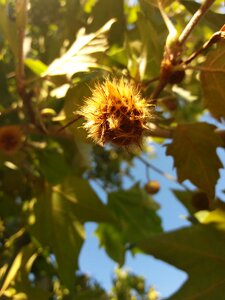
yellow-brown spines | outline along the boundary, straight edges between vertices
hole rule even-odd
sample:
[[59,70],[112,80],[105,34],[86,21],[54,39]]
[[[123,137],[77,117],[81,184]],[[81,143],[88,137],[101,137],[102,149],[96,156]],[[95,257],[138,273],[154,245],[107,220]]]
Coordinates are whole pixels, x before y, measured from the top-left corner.
[[111,80],[107,79],[102,83],[98,83],[92,91],[92,96],[86,100],[85,104],[78,113],[84,117],[85,121],[84,127],[88,130],[89,136],[98,144],[103,145],[110,142],[116,145],[126,147],[135,144],[140,146],[141,143],[143,132],[147,127],[147,123],[152,119],[153,107],[147,103],[147,101],[141,97],[140,92],[134,84],[122,79],[119,80],[115,79]]

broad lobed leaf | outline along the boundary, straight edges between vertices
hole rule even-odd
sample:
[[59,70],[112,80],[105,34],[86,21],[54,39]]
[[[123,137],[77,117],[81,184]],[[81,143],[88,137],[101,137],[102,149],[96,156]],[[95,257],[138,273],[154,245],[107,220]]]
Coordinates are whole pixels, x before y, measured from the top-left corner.
[[217,155],[216,148],[222,146],[222,141],[214,132],[215,126],[205,123],[191,123],[189,124],[179,124],[174,130],[172,143],[167,146],[167,155],[173,156],[174,160],[174,166],[176,167],[179,181],[181,182],[188,179],[194,184],[208,194],[210,198],[214,198],[215,189],[215,185],[219,177],[219,168],[223,167]]
[[135,185],[128,190],[120,190],[109,194],[108,204],[107,206],[114,216],[116,222],[105,224],[101,224],[96,231],[98,237],[100,241],[100,245],[105,247],[106,251],[110,257],[116,261],[121,265],[124,263],[125,254],[125,250],[128,244],[135,245],[137,241],[151,235],[155,235],[162,232],[161,221],[157,214],[155,209],[156,205],[138,185]]
[[[224,253],[225,245],[225,238],[224,231],[225,219],[218,218],[214,215],[219,213],[214,211],[210,221],[210,212],[205,223],[209,223],[207,225],[197,224],[187,228],[180,229],[176,231],[166,233],[143,241],[139,244],[142,250],[187,272],[189,276],[188,280],[184,284],[177,292],[168,299],[173,300],[192,300],[190,299],[202,300],[223,299],[224,295],[225,275],[224,271],[225,265]],[[217,226],[218,222],[223,223],[223,226]]]
[[127,241],[134,242],[145,236],[149,236],[151,234],[156,234],[162,231],[160,218],[159,218],[156,213],[154,204],[151,205],[152,200],[149,197],[138,185],[134,185],[133,187],[128,190],[124,191],[113,192],[109,194],[108,206],[115,216],[117,218],[119,226],[123,232],[125,237],[126,237]]
[[27,208],[28,228],[31,234],[38,244],[43,248],[50,248],[56,258],[60,277],[65,285],[73,292],[74,276],[75,272],[78,268],[78,258],[85,235],[83,223],[87,221],[104,222],[114,220],[107,208],[103,205],[86,180],[73,176],[67,178],[62,185],[42,187],[42,194],[38,193],[37,198],[30,203]]
[[66,75],[70,77],[76,73],[89,71],[91,67],[92,68],[101,67],[97,63],[97,59],[92,55],[99,52],[104,52],[108,47],[107,39],[105,33],[109,31],[112,25],[115,21],[115,19],[111,19],[101,28],[97,32],[86,35],[82,34],[82,30],[75,41],[66,53],[61,57],[55,60],[49,65],[47,70],[41,75],[46,76]]

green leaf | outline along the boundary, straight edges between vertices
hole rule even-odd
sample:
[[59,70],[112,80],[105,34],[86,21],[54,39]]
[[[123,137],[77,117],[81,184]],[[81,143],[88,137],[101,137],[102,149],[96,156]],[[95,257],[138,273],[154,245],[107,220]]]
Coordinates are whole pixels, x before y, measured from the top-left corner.
[[58,266],[59,275],[63,282],[69,289],[72,293],[74,284],[74,272],[76,271],[77,267],[78,256],[84,239],[84,229],[82,225],[78,220],[75,214],[71,203],[58,193],[52,193],[50,188],[42,187],[42,193],[38,195],[37,199],[32,201],[30,204],[30,213],[28,216],[28,223],[29,229],[34,238],[44,247],[50,247],[54,254],[55,255]]
[[122,46],[124,38],[124,33],[126,29],[125,25],[126,27],[124,12],[124,5],[123,1],[119,0],[98,0],[92,10],[93,21],[91,25],[91,30],[95,31],[109,20],[111,19],[115,19],[116,21],[112,26],[108,36],[110,45],[111,44],[118,44]]
[[17,292],[14,296],[13,299],[18,300],[30,300],[28,299],[37,300],[49,300],[51,297],[51,293],[45,290],[35,287],[31,287],[28,282],[24,283],[22,282],[20,283],[15,285],[15,288]]
[[101,202],[96,194],[91,187],[87,180],[78,177],[72,176],[67,179],[61,186],[54,187],[54,195],[59,194],[62,199],[70,204],[71,210],[76,216],[79,221],[83,223],[84,222],[114,222],[114,218],[112,216],[109,209]]
[[[10,48],[13,53],[15,57],[17,57],[18,51],[18,39],[17,28],[15,20],[15,16],[10,16],[9,11],[9,6],[7,12],[7,7],[4,5],[0,4],[0,33],[5,39],[9,44]],[[10,3],[7,4],[10,5]]]
[[[177,0],[161,0],[161,4],[164,8],[165,7],[172,4],[172,3],[176,1]],[[143,0],[154,6],[158,6],[158,0]]]
[[208,54],[205,62],[203,65],[201,73],[201,85],[203,92],[203,102],[206,108],[208,108],[214,117],[219,118],[225,117],[225,92],[224,88],[225,76],[225,41],[219,43],[216,50],[212,51]]
[[100,291],[96,290],[92,289],[94,290],[85,291],[81,290],[78,294],[76,294],[75,298],[72,299],[74,300],[109,300],[109,298],[104,291],[98,290]]
[[3,220],[0,218],[0,237],[1,239],[5,230],[5,228]]
[[172,190],[175,196],[183,205],[188,211],[191,215],[195,213],[196,211],[193,206],[191,201],[193,194],[193,192],[191,191]]
[[155,204],[145,191],[138,186],[140,185],[136,185],[128,190],[120,190],[109,194],[109,198],[107,206],[114,216],[115,221],[111,222],[111,224],[101,224],[96,231],[98,237],[100,241],[100,245],[104,247],[109,256],[121,265],[124,263],[125,250],[128,244],[134,244],[139,240],[151,235],[159,234],[162,231],[160,218],[157,215],[155,209]]
[[68,163],[67,163],[63,154],[64,153],[60,153],[55,149],[44,149],[44,151],[37,151],[37,156],[39,160],[40,168],[40,170],[45,177],[50,183],[57,184],[61,182],[69,173],[70,171],[70,167]]
[[183,204],[190,214],[190,215],[194,215],[197,211],[207,210],[215,206],[212,200],[208,198],[207,194],[201,191],[197,190],[193,191],[189,191],[173,190],[173,192],[177,199]]
[[[74,141],[76,145],[77,149],[77,165],[81,168],[89,168],[91,161],[91,157],[92,145],[87,140],[87,135],[85,130],[81,126],[83,121],[81,120],[77,122],[70,126],[71,133],[74,135]],[[74,115],[78,109],[82,104],[84,99],[90,96],[90,88],[88,87],[89,81],[85,82],[80,82],[74,87],[69,90],[65,98],[64,110],[68,122],[73,119],[74,119]]]
[[77,264],[78,258],[84,237],[84,230],[82,224],[84,222],[90,221],[101,222],[114,221],[109,211],[102,203],[92,189],[87,181],[81,178],[75,177],[68,177],[62,185],[54,186],[52,189],[48,188],[39,187],[39,189],[43,189],[43,193],[31,202],[26,209],[29,228],[33,236],[43,247],[50,247],[56,257],[60,276],[65,285],[72,291],[74,282],[74,273],[77,268]]
[[[22,273],[25,269],[26,271],[26,277],[29,273],[32,265],[37,256],[37,254],[34,248],[34,245],[30,244],[21,249],[21,250],[15,257],[12,263],[8,265],[2,284],[0,290],[0,296],[2,296],[9,286],[13,283],[19,272]],[[23,277],[23,274],[20,275]]]
[[100,52],[104,52],[108,48],[107,39],[105,35],[109,30],[115,21],[114,19],[109,21],[101,28],[95,33],[90,33],[92,34],[85,35],[80,32],[75,41],[66,53],[62,56],[51,63],[46,71],[41,75],[45,76],[68,75],[66,76],[71,77],[76,73],[82,72],[86,72],[90,70],[90,68],[100,68],[100,65],[98,65],[97,61],[93,54]]
[[157,215],[155,209],[152,208],[152,199],[150,199],[146,192],[137,185],[135,185],[128,190],[121,190],[117,192],[113,192],[109,194],[108,206],[115,216],[117,220],[119,226],[122,231],[126,241],[130,242],[134,242],[147,236],[157,234],[162,231],[160,218]]
[[214,198],[215,185],[219,177],[219,169],[222,165],[216,153],[216,148],[222,145],[222,141],[214,132],[215,126],[205,123],[192,123],[190,124],[181,124],[176,127],[173,134],[173,142],[167,146],[167,155],[173,156],[174,160],[174,165],[176,168],[179,181],[181,182],[188,179],[194,184],[208,194],[210,198]]
[[161,62],[163,56],[163,52],[164,46],[168,32],[158,8],[151,5],[141,0],[142,8],[142,12],[138,13],[137,26],[140,34],[141,44],[141,51],[140,58],[135,58],[139,63],[139,72],[141,77],[146,79],[150,77],[158,76]]
[[30,58],[26,58],[25,61],[25,65],[32,71],[37,75],[39,76],[44,72],[47,70],[47,66],[42,62],[39,60],[32,59]]
[[[223,26],[224,22],[224,14],[222,14],[216,13],[210,10],[209,10],[205,16],[204,15],[204,20],[207,25],[214,31],[217,31]],[[199,9],[200,5],[200,4],[194,1],[182,0],[180,1],[185,7],[192,15]]]
[[216,226],[218,224],[214,217],[214,223],[206,225],[198,224],[190,227],[167,233],[145,240],[139,244],[140,248],[145,252],[154,256],[187,272],[189,277],[180,290],[169,298],[171,300],[187,300],[191,299],[202,300],[223,299],[224,295],[225,275],[224,271],[225,265],[224,253],[225,245],[225,218],[223,218],[223,229]]
[[15,258],[9,270],[8,271],[6,276],[2,284],[0,292],[0,296],[2,296],[3,295],[5,291],[14,279],[16,277],[17,273],[19,270],[21,266],[22,262],[23,253],[21,252],[19,252]]
[[115,261],[119,263],[119,265],[123,265],[125,260],[125,245],[123,237],[120,230],[116,228],[113,225],[109,224],[100,224],[95,232],[95,233],[98,238],[100,242],[100,247],[103,247],[106,251],[109,256]]

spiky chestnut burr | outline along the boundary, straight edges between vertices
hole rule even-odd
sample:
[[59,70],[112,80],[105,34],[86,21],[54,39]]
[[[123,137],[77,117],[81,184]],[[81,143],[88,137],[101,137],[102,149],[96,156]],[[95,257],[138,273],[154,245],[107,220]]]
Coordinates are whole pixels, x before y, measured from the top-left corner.
[[140,91],[136,85],[122,78],[120,79],[113,79],[111,80],[107,78],[101,83],[97,83],[92,90],[92,96],[86,99],[85,104],[83,105],[78,113],[85,118],[84,128],[88,131],[88,137],[92,138],[94,142],[100,145],[103,145],[107,143],[112,143],[118,146],[124,147],[128,147],[132,145],[141,145],[144,130],[148,128],[147,126],[148,122],[152,120],[154,115],[154,107],[147,102],[147,100],[142,97]]

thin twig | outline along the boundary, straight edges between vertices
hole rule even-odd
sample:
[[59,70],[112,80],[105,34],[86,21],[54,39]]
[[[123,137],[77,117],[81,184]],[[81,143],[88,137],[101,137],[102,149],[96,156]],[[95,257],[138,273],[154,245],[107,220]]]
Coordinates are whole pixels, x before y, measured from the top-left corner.
[[152,83],[159,80],[160,78],[160,76],[157,76],[149,80],[142,82],[142,86],[146,88],[147,87]]
[[168,82],[166,80],[162,80],[162,78],[158,83],[158,84],[150,96],[150,103],[152,104],[156,104],[157,100],[157,98],[161,92],[167,84]]
[[178,39],[179,45],[182,46],[185,42],[187,38],[188,38],[190,34],[199,22],[204,15],[212,5],[215,1],[216,0],[205,0],[199,8],[195,13],[180,35]]
[[188,191],[189,189],[184,183],[180,183],[175,177],[168,173],[163,171],[157,167],[153,165],[146,160],[142,157],[141,156],[137,156],[136,158],[141,161],[144,165],[158,173],[164,177],[169,180],[177,183],[183,187],[184,189]]
[[202,47],[197,50],[193,53],[192,52],[191,56],[184,61],[184,65],[186,65],[193,61],[196,57],[202,53],[207,50],[214,44],[220,41],[223,37],[224,33],[221,31],[217,31],[219,32],[214,33],[208,41],[204,43]]
[[145,166],[146,170],[146,177],[148,182],[150,182],[151,178],[150,179],[149,168],[146,164]]
[[153,137],[157,137],[162,138],[171,139],[172,137],[173,130],[171,128],[169,129],[162,128],[158,126],[157,126],[153,123],[151,123],[148,125],[149,129],[145,131],[146,133],[147,134]]
[[59,128],[58,132],[61,132],[62,131],[73,124],[77,121],[81,119],[83,117],[80,115],[78,116],[74,119],[70,121],[66,124],[60,128]]

